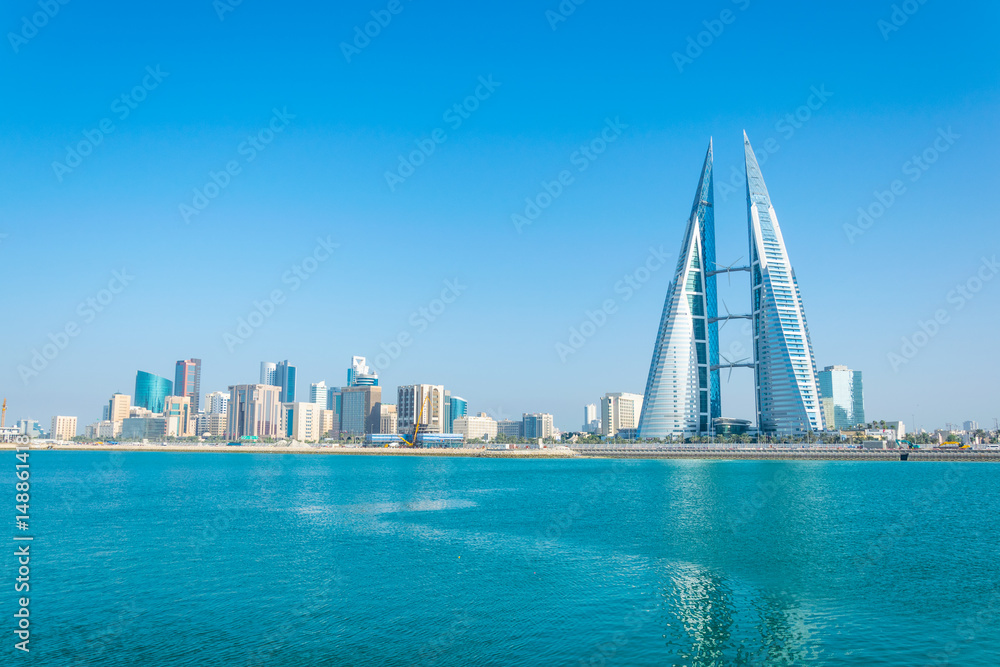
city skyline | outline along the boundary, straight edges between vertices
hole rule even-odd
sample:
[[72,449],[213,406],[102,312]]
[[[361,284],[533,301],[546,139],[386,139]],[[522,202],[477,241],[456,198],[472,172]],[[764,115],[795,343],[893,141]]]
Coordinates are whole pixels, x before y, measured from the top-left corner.
[[[880,30],[892,9],[861,3],[794,8],[733,2],[734,22],[713,36],[718,15],[701,7],[583,6],[554,27],[538,5],[516,2],[489,16],[476,6],[432,13],[411,5],[350,62],[341,51],[373,7],[316,7],[310,21],[244,2],[220,21],[209,4],[183,3],[166,15],[67,9],[8,55],[10,94],[24,101],[0,120],[7,140],[0,179],[0,279],[16,288],[5,292],[0,386],[12,419],[47,420],[50,413],[88,415],[114,391],[132,393],[138,368],[172,379],[177,359],[202,358],[202,392],[255,381],[260,359],[294,359],[301,391],[320,380],[339,385],[345,355],[364,353],[392,392],[407,382],[435,382],[469,397],[471,413],[552,412],[560,429],[578,429],[580,407],[610,392],[642,392],[649,365],[649,337],[660,315],[705,138],[714,135],[718,262],[746,259],[742,147],[730,138],[747,129],[783,220],[796,222],[787,244],[806,298],[817,366],[843,365],[864,371],[868,414],[925,426],[970,420],[992,424],[1000,362],[990,354],[973,364],[964,350],[990,349],[1000,288],[994,255],[1000,244],[991,197],[992,156],[1000,147],[996,58],[986,33],[1000,9],[984,2],[953,9],[926,4],[897,31]],[[752,372],[736,371],[722,384],[724,417],[754,419]],[[720,303],[743,312],[745,276],[718,277]],[[720,334],[720,351],[751,343],[738,322]],[[38,5],[10,6],[11,31]],[[273,50],[253,49],[247,35],[273,35]],[[166,291],[156,267],[181,265]],[[781,41],[760,49],[761,31],[778,31]],[[107,58],[94,44],[115,44],[123,58]],[[514,39],[529,45],[522,51],[500,48]],[[592,48],[595,34],[608,41],[599,54]]]

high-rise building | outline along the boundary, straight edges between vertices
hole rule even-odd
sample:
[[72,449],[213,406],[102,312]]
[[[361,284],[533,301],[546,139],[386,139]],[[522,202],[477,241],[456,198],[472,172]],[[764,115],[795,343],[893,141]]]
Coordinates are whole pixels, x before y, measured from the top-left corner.
[[416,384],[397,387],[397,406],[398,432],[405,435],[410,434],[415,430],[419,417],[419,431],[429,433],[443,433],[445,428],[444,419],[444,411],[445,391],[443,385]]
[[623,430],[634,431],[637,427],[643,404],[643,397],[637,394],[627,393],[608,393],[601,399],[602,412],[601,423],[603,436],[613,437]]
[[454,422],[454,434],[461,434],[465,436],[466,441],[474,439],[492,440],[495,439],[498,433],[498,427],[497,422],[485,413],[481,412],[476,416],[472,416],[466,415],[456,418]]
[[511,438],[518,439],[523,437],[523,420],[499,420],[497,423],[498,435],[500,435]]
[[195,421],[192,417],[191,400],[190,396],[169,396],[165,398],[163,416],[166,421],[166,435],[174,437],[190,437],[195,435]]
[[205,407],[204,412],[207,414],[226,414],[228,411],[229,393],[218,391],[209,393],[205,397]]
[[826,428],[833,430],[842,430],[866,423],[864,407],[862,371],[854,371],[843,365],[834,365],[827,367],[818,373],[819,394]]
[[260,384],[275,386],[277,385],[276,377],[277,369],[277,364],[270,362],[261,362],[260,369]]
[[191,400],[191,412],[194,416],[201,410],[200,397],[200,381],[201,359],[189,359],[177,361],[175,367],[175,376],[173,394],[179,396],[188,396]]
[[818,396],[816,364],[800,291],[787,251],[778,220],[749,140],[744,132],[750,248],[751,294],[758,427],[761,432],[791,435],[823,430],[824,424]]
[[288,360],[276,364],[275,377],[275,385],[281,389],[280,396],[281,403],[288,403],[295,402],[296,368],[290,365]]
[[970,433],[975,431],[979,429],[979,425],[977,421],[970,421],[972,420],[963,422],[963,430]]
[[597,412],[597,404],[589,404],[584,406],[584,418],[582,431],[587,432],[593,432],[592,429],[593,422],[598,419]]
[[320,405],[310,402],[282,403],[283,419],[283,437],[287,437],[300,442],[318,442],[322,435],[321,431],[322,423],[321,413],[323,409]]
[[324,409],[328,409],[328,388],[325,383],[325,381],[319,381],[321,382],[311,384],[310,387],[309,402],[319,405]]
[[114,424],[114,436],[120,435],[123,421],[129,417],[131,406],[131,396],[118,393],[114,393],[107,407],[108,420]]
[[397,412],[396,405],[392,404],[381,404],[380,409],[380,428],[378,432],[381,434],[397,434],[397,421],[398,417]]
[[69,440],[77,435],[77,417],[73,416],[52,416],[50,438],[57,440]]
[[134,405],[145,408],[155,413],[162,413],[165,399],[173,393],[173,383],[168,379],[143,371],[138,371],[136,377],[134,397],[135,395]]
[[273,385],[256,384],[258,385],[235,385],[229,387],[230,392],[227,433],[229,437],[238,438],[250,436],[275,438],[279,436],[279,430],[282,418],[279,397],[280,389]]
[[[721,398],[718,367],[719,363],[715,249],[713,147],[710,141],[684,235],[674,278],[668,289],[655,342],[643,400],[644,407],[638,426],[640,438],[656,438],[709,434],[715,417],[721,416]],[[602,419],[602,433],[615,432],[615,427]]]
[[468,404],[466,400],[460,397],[448,395],[446,406],[447,410],[446,417],[446,433],[458,433],[454,429],[454,420],[468,415]]
[[[650,366],[638,430],[638,438],[709,435],[716,420],[722,417],[719,372],[720,368],[754,367],[757,421],[760,432],[792,435],[823,429],[823,415],[819,401],[814,356],[799,288],[758,162],[744,132],[750,253],[749,267],[719,267],[715,260],[714,192],[711,141],[683,239],[677,268],[666,298]],[[716,274],[733,271],[749,271],[751,276],[751,315],[717,315]],[[754,340],[753,364],[738,360],[719,363],[718,322],[736,318],[752,319]]]
[[381,387],[375,386],[356,386],[341,388],[340,432],[352,436],[358,436],[379,432],[381,421]]
[[347,386],[351,387],[358,386],[378,386],[378,374],[367,365],[366,358],[361,356],[352,356],[352,366],[347,370]]
[[546,413],[524,413],[522,420],[523,424],[522,431],[524,438],[533,440],[540,438],[544,439],[553,437],[553,415]]

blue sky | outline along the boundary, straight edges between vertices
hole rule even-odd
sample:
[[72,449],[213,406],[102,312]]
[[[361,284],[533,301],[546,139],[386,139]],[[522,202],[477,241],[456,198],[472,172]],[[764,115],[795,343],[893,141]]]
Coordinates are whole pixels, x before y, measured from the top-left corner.
[[[973,418],[987,425],[998,413],[996,334],[1000,286],[990,262],[1000,249],[996,210],[1000,57],[993,40],[1000,9],[991,2],[913,4],[893,18],[893,3],[702,2],[673,6],[648,2],[586,2],[557,22],[558,2],[428,3],[351,2],[280,4],[248,1],[224,11],[208,0],[149,7],[126,2],[68,3],[46,18],[37,2],[15,0],[0,10],[5,37],[0,67],[7,104],[0,118],[0,277],[3,287],[0,380],[10,419],[76,415],[89,424],[113,391],[132,393],[136,369],[171,376],[176,359],[203,358],[203,393],[256,379],[260,361],[288,359],[298,366],[300,393],[316,380],[342,384],[351,355],[375,357],[402,335],[410,344],[381,363],[382,384],[392,397],[398,384],[438,382],[467,399],[471,411],[513,418],[526,411],[552,412],[561,429],[579,428],[583,406],[609,391],[642,392],[663,301],[709,136],[715,140],[718,258],[728,264],[747,254],[741,134],[745,128],[757,150],[803,293],[818,364],[846,364],[865,373],[867,415],[931,427]],[[726,416],[753,418],[752,377],[737,369],[723,391]],[[577,352],[560,357],[556,347],[609,299],[615,310]],[[513,218],[563,173],[572,178],[531,224],[516,228]],[[277,289],[281,301],[250,335],[233,344],[240,322]],[[864,229],[844,230],[897,181],[898,196]],[[671,258],[630,292],[615,285],[647,264],[652,248]],[[736,274],[721,293],[733,313],[747,309],[746,274]],[[386,179],[420,143],[435,147],[402,182]],[[736,322],[725,328],[722,350],[749,350],[749,337]],[[367,44],[343,54],[374,13],[386,23]],[[66,344],[33,375],[22,371],[52,338]],[[610,124],[612,141],[593,160],[578,153]],[[319,240],[338,245],[324,261],[311,262]],[[452,304],[436,304],[448,280],[459,286]],[[118,293],[102,292],[122,269],[128,283]],[[933,162],[915,170],[910,159],[927,151]],[[735,167],[735,191],[721,191]],[[68,152],[84,142],[79,162]]]

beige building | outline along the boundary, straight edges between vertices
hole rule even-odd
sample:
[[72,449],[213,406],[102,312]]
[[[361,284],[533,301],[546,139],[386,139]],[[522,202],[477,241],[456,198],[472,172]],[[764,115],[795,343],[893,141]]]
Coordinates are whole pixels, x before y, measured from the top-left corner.
[[415,427],[419,418],[420,425],[419,430],[424,433],[445,433],[444,414],[445,391],[442,385],[419,384],[399,387],[397,391],[397,432],[404,434],[411,434]]
[[398,418],[396,405],[390,404],[381,404],[380,409],[380,428],[379,433],[384,434],[397,434],[397,422]]
[[483,412],[476,416],[464,416],[455,419],[453,423],[453,433],[464,435],[467,441],[474,439],[486,439],[491,440],[495,439],[498,433],[498,425],[496,421]]
[[130,417],[131,401],[131,396],[118,393],[114,393],[109,403],[109,414],[108,419],[115,424],[115,436],[120,435],[123,421]]
[[636,429],[642,409],[643,396],[637,394],[627,393],[607,393],[601,400],[601,432],[603,436],[614,437],[621,429]]
[[167,430],[166,435],[172,437],[191,437],[196,435],[195,430],[196,423],[191,414],[191,396],[167,396],[164,401],[164,415]]
[[207,437],[223,437],[226,432],[228,419],[226,414],[213,413],[200,415],[197,420],[197,427],[196,432],[198,436]]
[[76,436],[77,432],[77,417],[73,416],[52,416],[51,431],[50,437],[55,440],[69,440]]
[[246,384],[229,386],[230,396],[228,407],[227,437],[240,438],[248,436],[255,436],[261,438],[278,438],[281,421],[281,405],[279,401],[280,387],[260,384]]
[[117,423],[110,420],[103,420],[85,427],[85,436],[90,439],[105,439],[110,440],[118,436],[121,432],[121,422]]
[[339,434],[339,427],[338,416],[335,410],[325,409],[320,409],[320,438],[337,438]]
[[322,421],[321,416],[322,409],[320,405],[310,402],[282,403],[282,418],[281,437],[287,437],[300,442],[318,442],[321,436]]

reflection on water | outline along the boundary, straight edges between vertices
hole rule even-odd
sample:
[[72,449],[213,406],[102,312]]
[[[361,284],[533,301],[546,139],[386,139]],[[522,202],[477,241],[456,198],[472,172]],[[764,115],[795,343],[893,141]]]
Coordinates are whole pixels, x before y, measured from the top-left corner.
[[665,643],[674,664],[706,665],[783,665],[800,664],[819,658],[818,651],[811,643],[811,632],[805,621],[806,614],[791,597],[780,592],[765,592],[741,585],[695,565],[683,565],[673,571],[661,585],[662,605],[661,610]]

